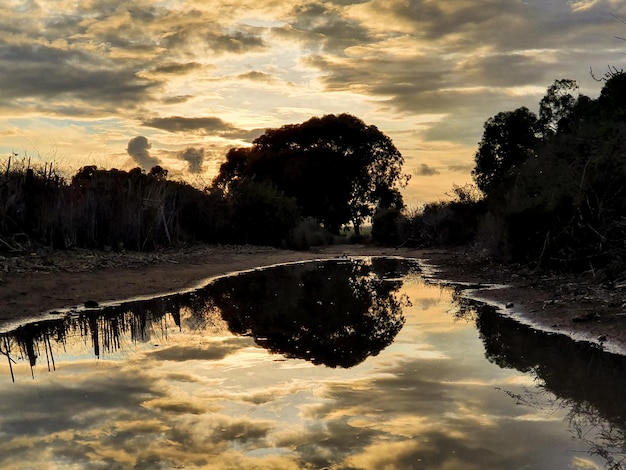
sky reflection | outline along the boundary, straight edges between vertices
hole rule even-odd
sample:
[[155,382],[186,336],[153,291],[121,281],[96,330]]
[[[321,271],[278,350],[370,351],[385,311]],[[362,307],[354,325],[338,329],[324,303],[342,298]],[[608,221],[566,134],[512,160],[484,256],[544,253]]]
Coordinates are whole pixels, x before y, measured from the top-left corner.
[[[327,367],[299,358],[286,359],[284,355],[268,352],[254,337],[226,334],[218,320],[205,329],[187,327],[193,323],[191,312],[181,308],[180,328],[167,328],[167,334],[141,342],[124,341],[124,352],[88,359],[75,352],[67,340],[68,358],[58,357],[56,371],[49,373],[38,365],[33,379],[27,364],[15,366],[16,383],[12,383],[8,367],[0,377],[0,467],[5,468],[204,468],[349,469],[419,469],[604,468],[601,458],[588,456],[588,443],[572,438],[567,419],[568,409],[554,409],[555,398],[534,377],[487,361],[481,335],[472,322],[454,315],[459,308],[453,290],[427,285],[413,274],[394,285],[396,298],[408,298],[401,309],[405,322],[390,345],[351,368]],[[535,402],[521,402],[515,397],[528,396],[529,390]]]

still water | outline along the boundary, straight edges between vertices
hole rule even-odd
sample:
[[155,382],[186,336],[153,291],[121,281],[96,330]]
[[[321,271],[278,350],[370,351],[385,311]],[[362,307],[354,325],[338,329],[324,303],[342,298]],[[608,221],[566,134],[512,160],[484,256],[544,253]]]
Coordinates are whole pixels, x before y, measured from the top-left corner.
[[424,282],[417,261],[397,258],[361,258],[284,265],[218,278],[196,291],[91,310],[83,310],[0,335],[0,381],[0,469],[125,469],[129,468],[244,469],[619,469],[625,448],[624,360],[559,336],[541,334],[501,317],[492,309],[465,300],[457,290]]

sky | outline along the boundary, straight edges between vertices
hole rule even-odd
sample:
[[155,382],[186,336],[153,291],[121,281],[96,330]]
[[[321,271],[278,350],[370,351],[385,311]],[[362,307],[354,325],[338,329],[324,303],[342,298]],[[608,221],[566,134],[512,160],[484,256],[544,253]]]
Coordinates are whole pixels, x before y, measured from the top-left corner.
[[209,184],[229,148],[245,146],[269,128],[298,123],[326,114],[351,113],[389,136],[405,158],[405,171],[413,176],[403,195],[409,207],[445,198],[453,186],[469,183],[484,122],[495,114],[525,106],[536,113],[539,100],[555,79],[577,79],[581,93],[595,98],[602,87],[591,75],[590,68],[601,77],[610,65],[622,68],[626,43],[626,2],[622,0],[336,0],[332,1],[206,0],[0,0],[0,158],[16,155],[40,164],[49,163],[71,174],[86,165],[124,169],[162,165],[172,177],[198,185]]

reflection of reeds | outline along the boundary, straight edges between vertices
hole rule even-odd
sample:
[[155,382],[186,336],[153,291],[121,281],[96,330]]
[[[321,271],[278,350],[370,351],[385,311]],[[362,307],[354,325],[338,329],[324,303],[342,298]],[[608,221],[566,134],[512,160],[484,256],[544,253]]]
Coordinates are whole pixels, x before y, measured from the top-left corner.
[[[538,380],[540,392],[534,391],[534,396],[507,393],[519,403],[537,408],[539,403],[558,409],[567,409],[570,428],[574,435],[588,445],[590,454],[599,456],[605,460],[607,468],[614,470],[621,469],[626,461],[626,409],[622,396],[626,383],[623,372],[626,362],[624,357],[606,352],[593,344],[574,341],[564,335],[543,333],[503,315],[494,307],[476,301],[460,298],[461,306],[472,313],[484,345],[486,358],[503,368],[514,368],[522,372],[531,374]],[[538,394],[548,392],[545,398]]]
[[15,380],[13,366],[16,362],[13,357],[28,361],[31,371],[31,375],[34,379],[34,369],[39,358],[45,354],[48,371],[56,370],[55,347],[61,347],[66,351],[69,338],[77,338],[82,341],[89,342],[89,346],[96,358],[100,358],[104,354],[112,354],[122,349],[122,338],[127,337],[134,343],[149,341],[158,329],[161,337],[167,337],[170,317],[176,326],[180,328],[180,299],[176,296],[140,302],[130,302],[116,306],[106,307],[101,310],[83,312],[62,318],[23,325],[9,333],[2,333],[4,349],[0,348],[0,353],[7,357],[12,380]]
[[13,382],[15,382],[14,374],[12,364],[16,362],[11,358],[10,351],[9,341],[7,337],[5,335],[4,340],[5,350],[0,352],[1,353],[7,357],[9,367],[11,376]]
[[593,405],[583,402],[576,402],[572,400],[566,400],[566,406],[571,408],[568,417],[570,427],[577,437],[589,446],[589,454],[601,457],[606,463],[606,468],[610,470],[623,470],[626,459],[626,431],[623,423],[617,424],[606,419],[600,415]]
[[620,419],[613,416],[613,422],[602,415],[594,405],[590,403],[573,399],[555,396],[553,392],[544,385],[540,384],[536,388],[523,387],[522,393],[517,393],[497,387],[496,389],[501,391],[514,400],[516,404],[526,406],[536,410],[540,410],[545,413],[554,413],[561,410],[567,410],[567,419],[569,426],[569,430],[575,438],[584,443],[589,448],[586,452],[590,455],[595,455],[604,460],[606,470],[624,470],[624,464],[626,460],[626,431],[623,423],[616,423]]

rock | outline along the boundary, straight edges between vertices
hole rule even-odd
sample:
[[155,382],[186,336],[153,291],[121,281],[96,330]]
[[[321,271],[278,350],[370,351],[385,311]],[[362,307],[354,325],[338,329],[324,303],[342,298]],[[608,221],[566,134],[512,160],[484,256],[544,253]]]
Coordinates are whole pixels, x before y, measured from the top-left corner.
[[85,300],[84,307],[87,308],[97,308],[99,307],[99,303],[97,301],[91,300],[87,300],[86,302]]

